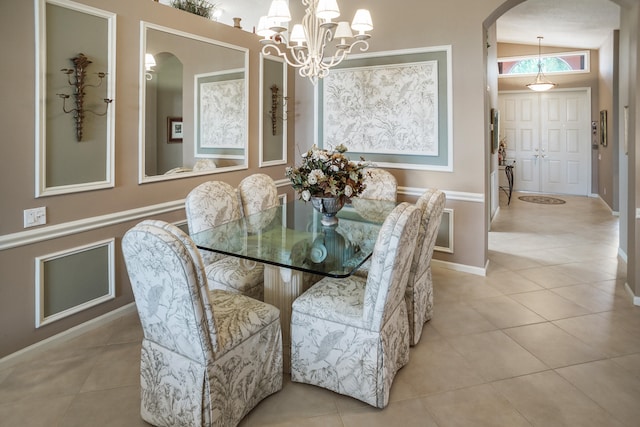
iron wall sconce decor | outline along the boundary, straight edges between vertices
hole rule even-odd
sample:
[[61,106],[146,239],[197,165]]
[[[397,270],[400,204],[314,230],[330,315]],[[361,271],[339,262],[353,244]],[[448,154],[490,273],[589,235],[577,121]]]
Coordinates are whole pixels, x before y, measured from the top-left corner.
[[[83,133],[83,125],[85,113],[89,112],[98,116],[102,116],[106,115],[109,104],[114,100],[103,97],[103,101],[106,105],[103,113],[84,108],[85,87],[100,87],[107,73],[103,72],[96,73],[99,81],[95,84],[86,84],[86,69],[92,62],[84,54],[79,53],[76,57],[72,58],[73,68],[60,69],[62,72],[68,76],[68,83],[73,89],[73,94],[71,95],[60,93],[56,94],[63,100],[63,109],[64,113],[73,113],[76,126],[76,139],[78,142],[82,141]],[[66,102],[72,95],[74,99],[75,108],[67,108]]]
[[[277,133],[277,123],[278,119],[282,120],[286,120],[286,107],[287,97],[283,97],[279,95],[279,89],[277,85],[273,84],[270,88],[272,96],[272,104],[271,109],[268,113],[271,119],[272,125],[272,134],[274,137]],[[280,105],[280,99],[282,99],[282,116],[278,116],[278,109]]]

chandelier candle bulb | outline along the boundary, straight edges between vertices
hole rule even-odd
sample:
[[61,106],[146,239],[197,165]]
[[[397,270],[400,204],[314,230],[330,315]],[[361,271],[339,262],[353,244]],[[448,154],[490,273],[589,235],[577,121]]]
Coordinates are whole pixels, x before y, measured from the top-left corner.
[[[286,32],[291,16],[286,0],[273,0],[267,16],[260,18],[256,33],[262,37],[262,54],[267,55],[276,55],[282,57],[288,65],[298,69],[300,76],[309,78],[313,84],[328,74],[330,69],[341,63],[352,51],[357,45],[362,53],[370,48],[367,40],[371,37],[367,32],[373,29],[372,19],[368,9],[358,9],[355,14],[350,29],[347,22],[336,22],[332,20],[340,16],[337,0],[302,0],[302,4],[307,7],[301,23],[295,25],[287,37]],[[336,44],[334,50],[328,48],[328,44],[335,40]],[[355,43],[348,43],[346,39],[355,39]],[[354,38],[351,29],[357,32]],[[326,56],[324,52],[333,52]]]

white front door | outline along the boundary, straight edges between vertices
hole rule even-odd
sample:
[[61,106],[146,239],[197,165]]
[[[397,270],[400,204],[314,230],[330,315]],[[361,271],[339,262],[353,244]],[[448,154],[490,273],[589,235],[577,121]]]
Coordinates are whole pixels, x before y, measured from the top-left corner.
[[507,156],[516,159],[515,169],[514,190],[523,191],[580,195],[587,195],[589,190],[590,174],[590,98],[587,90],[556,90],[551,92],[537,93],[532,92],[504,93],[499,94],[501,136],[506,137],[507,147]]

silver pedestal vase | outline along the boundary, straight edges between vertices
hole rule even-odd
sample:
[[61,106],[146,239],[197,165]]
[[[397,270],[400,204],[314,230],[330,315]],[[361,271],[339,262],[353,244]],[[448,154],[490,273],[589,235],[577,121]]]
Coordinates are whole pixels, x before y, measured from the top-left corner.
[[345,204],[344,198],[340,197],[314,197],[312,196],[310,200],[315,209],[322,214],[321,223],[325,226],[334,226],[338,224],[338,219],[336,215]]

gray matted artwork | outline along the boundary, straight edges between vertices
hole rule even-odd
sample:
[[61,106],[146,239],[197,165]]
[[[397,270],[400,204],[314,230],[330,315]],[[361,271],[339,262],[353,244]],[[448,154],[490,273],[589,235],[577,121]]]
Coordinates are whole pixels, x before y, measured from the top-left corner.
[[338,69],[333,70],[324,80],[324,114],[323,133],[325,146],[336,145],[343,142],[351,152],[376,153],[393,153],[438,156],[438,63],[434,60],[424,62]]
[[199,128],[200,148],[244,148],[246,140],[245,133],[246,126],[245,111],[245,88],[244,79],[207,82],[200,83],[200,124]]

